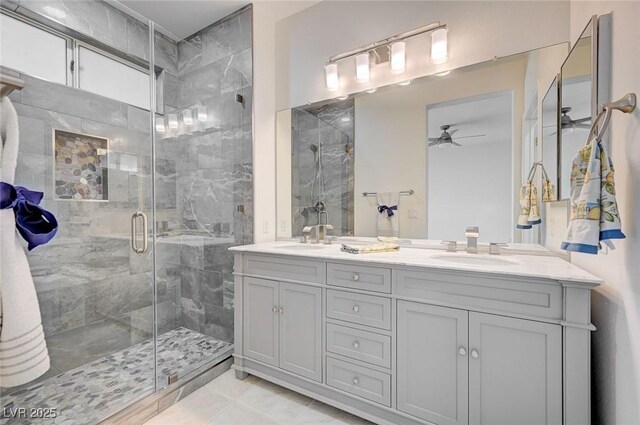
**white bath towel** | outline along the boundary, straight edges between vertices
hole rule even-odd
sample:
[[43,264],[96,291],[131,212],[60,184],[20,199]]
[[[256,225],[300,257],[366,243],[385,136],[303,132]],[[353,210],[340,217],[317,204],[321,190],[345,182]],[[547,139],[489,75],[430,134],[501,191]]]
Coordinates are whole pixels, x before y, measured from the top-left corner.
[[399,192],[383,192],[377,194],[377,200],[378,204],[377,211],[377,236],[388,237],[398,237],[398,226],[399,222],[397,208],[398,210]]
[[[14,211],[9,208],[0,210],[0,387],[13,387],[27,383],[39,377],[49,369],[50,363],[43,330],[38,300],[24,248],[16,231]],[[8,97],[3,97],[0,104],[0,180],[13,185],[17,163],[19,142],[18,121],[16,112]]]

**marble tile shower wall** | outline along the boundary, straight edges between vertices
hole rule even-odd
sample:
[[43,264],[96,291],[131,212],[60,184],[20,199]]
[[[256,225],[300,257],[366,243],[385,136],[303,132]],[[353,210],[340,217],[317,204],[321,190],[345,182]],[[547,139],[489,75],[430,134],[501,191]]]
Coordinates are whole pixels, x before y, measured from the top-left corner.
[[[38,295],[52,362],[52,373],[65,371],[149,337],[152,330],[152,282],[149,256],[139,257],[131,252],[128,223],[132,210],[150,208],[151,196],[149,113],[133,106],[76,89],[26,77],[25,89],[10,95],[18,113],[21,133],[16,182],[32,189],[44,192],[43,206],[55,214],[59,222],[59,232],[51,242],[30,252],[28,257]],[[52,132],[54,128],[110,138],[109,183],[109,202],[57,201],[53,199],[53,172]],[[159,328],[169,330],[178,326],[174,305],[180,288],[159,282]]]
[[[252,10],[250,6],[202,30],[178,44],[176,69],[164,68],[162,92],[164,113],[176,113],[202,105],[206,106],[209,119],[215,122],[213,128],[197,132],[180,129],[180,137],[158,137],[156,159],[158,175],[156,190],[158,220],[166,222],[169,229],[166,238],[170,239],[179,234],[181,243],[160,245],[158,249],[158,276],[172,286],[179,286],[179,321],[181,325],[224,341],[233,341],[233,259],[227,250],[230,246],[253,242],[252,149]],[[242,95],[242,103],[236,100],[238,94]]]
[[[322,157],[326,196],[325,207],[328,213],[329,221],[334,227],[333,234],[339,236],[353,235],[354,147],[354,104],[353,99],[312,109],[296,108],[292,110],[292,221],[293,236],[299,235],[304,226],[318,224],[318,215],[313,207],[317,200],[312,200],[311,193],[315,174],[314,155],[309,146],[322,144]],[[316,183],[316,193],[318,193],[318,183]]]

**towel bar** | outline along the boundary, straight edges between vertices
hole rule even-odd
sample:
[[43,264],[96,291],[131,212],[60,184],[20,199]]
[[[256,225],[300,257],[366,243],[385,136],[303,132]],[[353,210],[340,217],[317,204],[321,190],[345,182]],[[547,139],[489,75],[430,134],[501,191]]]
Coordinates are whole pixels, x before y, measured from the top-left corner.
[[[413,189],[406,191],[400,191],[399,194],[402,195],[409,196],[414,194],[415,193]],[[362,194],[364,197],[377,196],[377,192],[363,192]]]

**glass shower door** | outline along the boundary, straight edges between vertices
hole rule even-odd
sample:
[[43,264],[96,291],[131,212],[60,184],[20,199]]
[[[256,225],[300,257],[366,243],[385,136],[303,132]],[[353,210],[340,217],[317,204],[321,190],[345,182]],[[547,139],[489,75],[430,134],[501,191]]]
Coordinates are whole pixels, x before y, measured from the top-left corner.
[[[51,367],[45,374],[18,385],[1,389],[2,423],[51,423],[51,419],[29,417],[31,409],[49,408],[61,423],[96,423],[155,391],[155,311],[152,233],[152,158],[150,101],[144,102],[145,91],[148,100],[151,86],[148,68],[149,25],[123,13],[105,3],[77,2],[62,15],[48,16],[56,6],[34,2],[11,11],[2,10],[3,16],[27,26],[28,32],[49,31],[67,44],[62,53],[69,72],[60,82],[32,76],[29,69],[15,69],[24,80],[24,88],[8,95],[17,113],[20,134],[17,166],[13,183],[44,194],[40,206],[54,214],[59,224],[57,235],[48,243],[28,252],[29,271],[33,278]],[[135,96],[124,99],[122,91],[130,80],[143,81],[133,88],[142,91]],[[126,25],[126,32],[99,26],[112,21]],[[26,41],[18,37],[4,37],[3,43],[20,43]],[[7,67],[10,60],[4,48],[0,63]],[[90,35],[92,26],[102,29],[95,38]],[[35,50],[35,45],[21,49],[22,55]],[[2,282],[2,288],[23,282]]]

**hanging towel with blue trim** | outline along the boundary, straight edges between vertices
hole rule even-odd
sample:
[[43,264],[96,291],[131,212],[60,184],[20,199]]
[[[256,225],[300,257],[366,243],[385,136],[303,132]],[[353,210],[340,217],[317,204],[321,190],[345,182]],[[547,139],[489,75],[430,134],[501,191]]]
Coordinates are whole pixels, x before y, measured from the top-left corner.
[[599,138],[593,137],[578,153],[573,160],[571,168],[571,212],[566,241],[562,243],[561,248],[570,251],[597,254],[602,242],[613,249],[612,239],[624,239],[615,195],[614,168],[606,150],[603,146]]
[[529,179],[520,189],[519,201],[521,206],[521,210],[518,218],[517,227],[519,229],[531,229],[533,226],[541,223],[540,212],[538,201],[537,189],[534,184],[532,179]]

